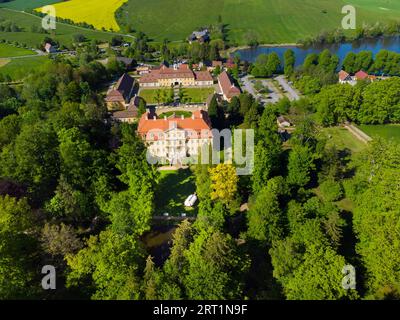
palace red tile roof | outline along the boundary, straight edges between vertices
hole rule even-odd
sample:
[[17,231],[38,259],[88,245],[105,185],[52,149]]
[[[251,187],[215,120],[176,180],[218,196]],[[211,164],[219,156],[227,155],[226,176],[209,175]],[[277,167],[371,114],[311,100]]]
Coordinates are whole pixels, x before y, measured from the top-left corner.
[[191,130],[195,131],[200,132],[204,130],[211,130],[211,122],[207,112],[203,110],[200,110],[193,112],[192,117],[182,119],[182,117],[175,117],[164,119],[158,119],[157,116],[148,112],[143,114],[139,122],[138,129],[138,134],[144,137],[151,131],[160,131],[164,132],[170,129],[174,123],[176,127],[183,130]]
[[176,79],[174,78],[183,79],[183,78],[190,79],[194,79],[200,81],[212,81],[213,79],[211,75],[208,71],[204,71],[194,72],[191,70],[187,64],[183,64],[176,68],[169,68],[164,65],[159,69],[153,69],[147,74],[141,77],[139,81],[141,83],[151,83],[156,82],[160,79]]

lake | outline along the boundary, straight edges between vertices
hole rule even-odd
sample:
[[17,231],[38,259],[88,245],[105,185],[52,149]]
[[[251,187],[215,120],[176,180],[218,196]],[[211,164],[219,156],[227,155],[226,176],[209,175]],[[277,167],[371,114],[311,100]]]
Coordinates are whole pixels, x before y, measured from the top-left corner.
[[349,43],[334,44],[328,45],[319,45],[308,47],[285,46],[269,47],[260,47],[237,50],[233,55],[238,54],[242,60],[246,60],[253,63],[259,54],[268,54],[274,52],[278,54],[283,62],[283,56],[286,50],[291,49],[296,53],[296,66],[302,64],[307,55],[311,53],[319,53],[326,49],[329,49],[331,53],[335,54],[339,57],[341,62],[349,52],[357,53],[365,50],[372,51],[374,57],[380,50],[384,49],[400,53],[400,37],[386,37],[388,38],[366,39]]

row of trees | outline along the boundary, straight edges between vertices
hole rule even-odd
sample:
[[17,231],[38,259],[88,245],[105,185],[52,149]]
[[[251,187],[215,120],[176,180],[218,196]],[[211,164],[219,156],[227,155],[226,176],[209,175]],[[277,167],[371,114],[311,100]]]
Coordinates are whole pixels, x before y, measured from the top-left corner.
[[400,75],[400,54],[390,51],[386,50],[382,50],[373,58],[372,51],[362,51],[356,54],[352,52],[348,53],[343,62],[343,69],[349,73],[353,74],[363,69],[366,72],[377,74],[382,74],[392,76],[396,76]]
[[400,102],[398,93],[400,89],[400,78],[394,77],[386,80],[370,83],[360,83],[355,86],[338,84],[325,87],[316,95],[311,100],[312,105],[315,107],[317,120],[321,124],[325,126],[332,126],[347,121],[351,121],[363,124],[375,124],[396,123],[400,123],[400,111],[399,106]]

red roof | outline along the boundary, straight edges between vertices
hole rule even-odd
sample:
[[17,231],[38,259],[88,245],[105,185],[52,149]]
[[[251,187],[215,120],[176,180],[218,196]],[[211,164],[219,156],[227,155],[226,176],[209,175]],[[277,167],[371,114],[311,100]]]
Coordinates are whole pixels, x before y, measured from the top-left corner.
[[342,69],[339,73],[339,80],[343,80],[342,81],[347,79],[350,75],[350,74],[343,70]]
[[229,99],[230,99],[235,96],[237,96],[241,93],[239,88],[236,87],[230,78],[227,72],[225,71],[219,75],[218,80],[220,86],[224,95]]
[[123,101],[129,99],[131,94],[134,87],[135,80],[130,76],[126,73],[124,73],[113,88],[108,91],[106,99],[107,102],[112,102]]
[[208,71],[204,71],[194,72],[192,71],[187,64],[182,64],[179,68],[173,69],[175,68],[169,68],[163,65],[160,69],[152,70],[147,74],[141,77],[139,81],[141,83],[152,83],[156,82],[160,79],[172,79],[176,78],[180,79],[185,78],[190,78],[195,79],[199,81],[214,81],[211,75]]
[[206,111],[201,110],[193,112],[192,117],[183,119],[180,117],[176,117],[164,119],[158,119],[156,115],[148,113],[143,114],[139,122],[138,129],[138,134],[144,137],[151,131],[155,132],[158,131],[164,132],[170,129],[176,124],[176,127],[183,130],[191,130],[200,133],[204,130],[211,131],[211,122]]
[[213,81],[213,77],[211,76],[210,72],[206,71],[195,71],[195,77],[197,81]]
[[367,79],[369,75],[365,72],[361,70],[362,71],[357,72],[355,75],[356,79],[359,80],[363,80]]
[[219,61],[216,60],[212,61],[212,67],[217,67],[218,66],[222,67],[222,61]]

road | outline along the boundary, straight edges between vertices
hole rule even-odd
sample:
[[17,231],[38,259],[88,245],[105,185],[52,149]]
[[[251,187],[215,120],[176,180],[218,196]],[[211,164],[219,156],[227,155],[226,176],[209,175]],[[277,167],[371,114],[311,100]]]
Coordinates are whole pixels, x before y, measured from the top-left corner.
[[283,88],[286,91],[288,99],[292,101],[298,100],[300,99],[300,95],[287,81],[285,77],[285,76],[282,75],[275,78],[278,82]]
[[275,103],[279,101],[282,97],[282,96],[274,85],[271,81],[272,80],[260,80],[263,86],[267,88],[268,88],[269,92],[268,97],[270,98],[265,98],[260,94],[257,93],[252,82],[251,81],[249,76],[248,75],[246,76],[241,78],[242,86],[243,89],[251,94],[254,98],[258,99],[264,104],[271,103]]

